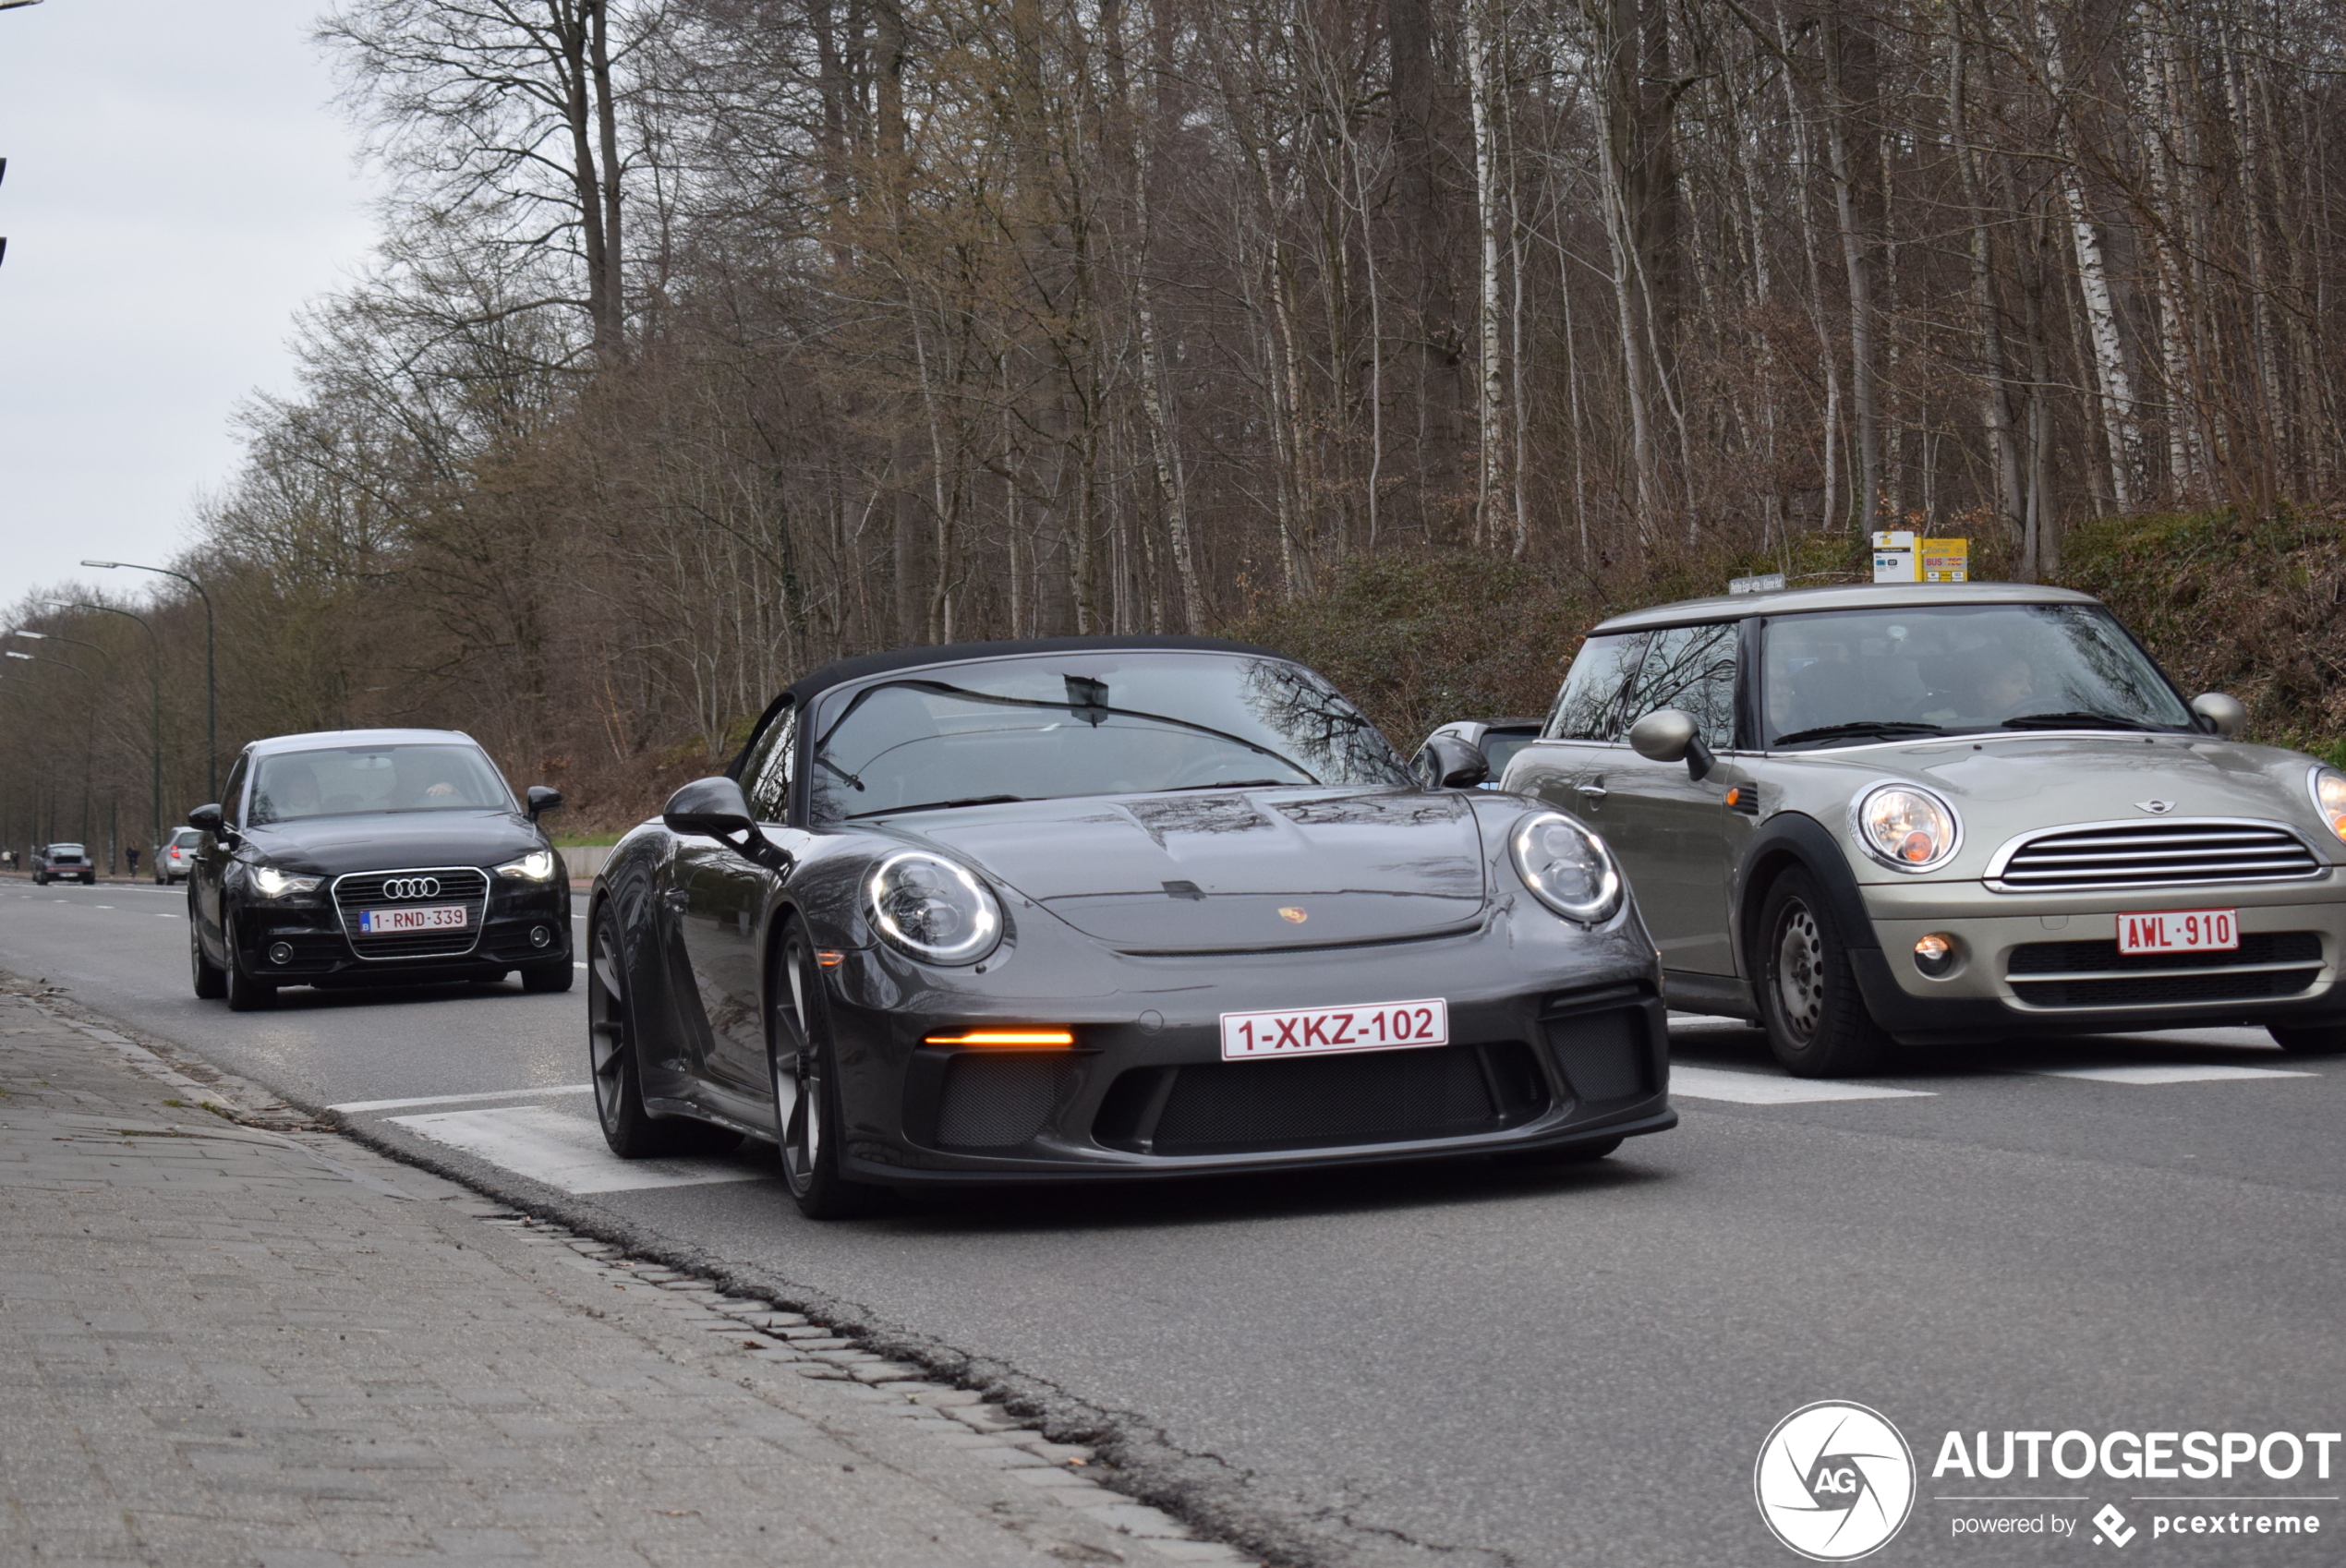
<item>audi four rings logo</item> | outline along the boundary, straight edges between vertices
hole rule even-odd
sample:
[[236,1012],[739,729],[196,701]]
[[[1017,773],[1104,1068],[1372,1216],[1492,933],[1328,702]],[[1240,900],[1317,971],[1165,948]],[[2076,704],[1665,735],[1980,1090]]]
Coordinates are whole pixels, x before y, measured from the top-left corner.
[[441,893],[441,883],[437,877],[406,877],[388,879],[382,886],[381,897],[393,900],[433,898]]
[[1846,1562],[1866,1556],[1888,1542],[1906,1522],[1916,1497],[1916,1469],[1911,1451],[1893,1425],[1868,1407],[1840,1402],[1821,1402],[1800,1408],[1779,1422],[1762,1445],[1754,1476],[1756,1500],[1769,1529],[1790,1550],[1815,1562]]

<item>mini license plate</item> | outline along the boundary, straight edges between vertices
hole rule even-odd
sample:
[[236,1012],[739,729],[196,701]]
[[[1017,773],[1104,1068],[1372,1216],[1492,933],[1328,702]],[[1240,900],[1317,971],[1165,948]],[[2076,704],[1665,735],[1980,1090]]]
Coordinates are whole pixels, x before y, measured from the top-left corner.
[[1249,1060],[1294,1055],[1443,1045],[1448,1043],[1446,1001],[1438,998],[1341,1007],[1221,1014],[1221,1054],[1224,1060]]
[[364,934],[384,934],[465,928],[467,924],[468,913],[466,907],[459,905],[361,910],[359,913],[359,931]]
[[2240,945],[2236,911],[2232,910],[2203,910],[2195,911],[2134,913],[2118,915],[2118,947],[2122,954],[2176,951],[2236,949]]

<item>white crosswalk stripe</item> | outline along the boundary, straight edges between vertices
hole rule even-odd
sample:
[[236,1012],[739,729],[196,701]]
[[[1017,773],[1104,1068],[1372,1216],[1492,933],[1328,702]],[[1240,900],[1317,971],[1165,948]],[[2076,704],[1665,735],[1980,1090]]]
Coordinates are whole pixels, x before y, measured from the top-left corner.
[[1803,1079],[1772,1073],[1737,1071],[1674,1063],[1670,1076],[1670,1092],[1675,1097],[1712,1100],[1747,1104],[1781,1104],[1844,1101],[1931,1097],[1932,1092],[1839,1080]]
[[732,1163],[667,1159],[625,1161],[611,1153],[595,1122],[543,1106],[530,1105],[392,1117],[393,1122],[429,1139],[483,1158],[522,1176],[574,1195],[766,1179],[769,1173]]

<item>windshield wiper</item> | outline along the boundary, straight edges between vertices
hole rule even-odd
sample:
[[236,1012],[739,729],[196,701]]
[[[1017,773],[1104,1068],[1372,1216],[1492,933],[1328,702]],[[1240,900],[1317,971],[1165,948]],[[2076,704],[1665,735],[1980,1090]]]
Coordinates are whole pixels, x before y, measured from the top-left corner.
[[2071,711],[2020,715],[2001,721],[2001,727],[2013,730],[2091,728],[2138,731],[2150,730],[2154,726],[2128,718],[2085,711]]
[[841,820],[853,820],[881,815],[913,812],[1002,803],[1021,802],[1031,798],[1011,794],[991,794],[885,808],[846,814]]
[[1312,785],[1315,781],[1309,779],[1249,778],[1245,779],[1168,787],[1156,792],[1175,792],[1214,790],[1233,790],[1264,787],[1301,787]]
[[1774,745],[1848,738],[1945,734],[1941,726],[1917,721],[1862,720],[1803,730],[1775,737]]

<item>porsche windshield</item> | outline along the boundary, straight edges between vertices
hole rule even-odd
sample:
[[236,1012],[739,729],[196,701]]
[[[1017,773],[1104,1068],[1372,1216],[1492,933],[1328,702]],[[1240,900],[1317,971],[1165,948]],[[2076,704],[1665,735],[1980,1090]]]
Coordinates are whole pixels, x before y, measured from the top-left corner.
[[256,826],[320,816],[446,810],[514,810],[514,802],[496,769],[479,750],[462,744],[416,743],[323,749],[270,754],[259,759],[248,822]]
[[2107,612],[2090,605],[1917,605],[1911,608],[1836,611],[1772,618],[1763,628],[1762,706],[1769,745],[1799,747],[1941,733],[2006,730],[2167,730],[2193,729],[2190,714],[2155,666]]
[[810,790],[816,821],[836,821],[920,808],[1022,800],[1242,786],[1335,784],[1406,785],[1409,775],[1388,742],[1362,715],[1317,675],[1286,660],[1210,653],[1142,652],[1017,657],[907,674],[832,696],[819,714]]

